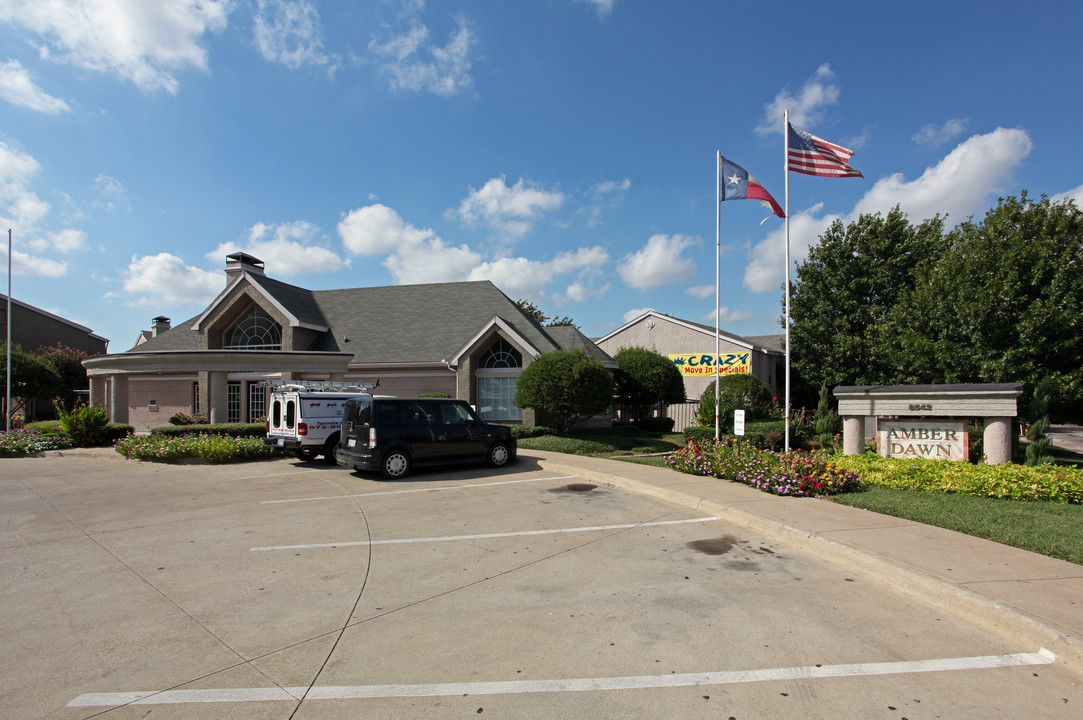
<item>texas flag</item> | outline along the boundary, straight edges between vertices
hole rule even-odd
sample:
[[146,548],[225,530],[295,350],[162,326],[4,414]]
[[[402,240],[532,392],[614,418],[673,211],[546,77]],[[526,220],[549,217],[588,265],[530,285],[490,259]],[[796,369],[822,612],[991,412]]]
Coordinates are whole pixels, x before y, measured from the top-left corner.
[[767,190],[741,167],[720,156],[721,161],[719,165],[719,195],[720,201],[744,199],[758,199],[766,207],[770,207],[778,217],[785,217],[784,211]]

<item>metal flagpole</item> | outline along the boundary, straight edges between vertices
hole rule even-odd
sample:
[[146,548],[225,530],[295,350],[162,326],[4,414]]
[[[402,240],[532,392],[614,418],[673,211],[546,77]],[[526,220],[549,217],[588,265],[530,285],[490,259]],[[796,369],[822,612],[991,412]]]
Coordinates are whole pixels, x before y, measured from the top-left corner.
[[785,426],[784,435],[784,453],[788,453],[790,446],[790,394],[791,390],[790,359],[790,241],[789,175],[788,135],[789,133],[788,108],[784,113],[784,126],[783,130],[784,142],[785,207],[785,281],[784,285],[785,299],[785,386],[784,419]]
[[9,227],[8,270],[8,282],[6,316],[6,387],[5,410],[5,430],[10,433],[11,427],[11,378],[12,374],[11,359],[12,303],[11,297],[12,253],[12,231]]
[[716,443],[720,437],[719,406],[719,397],[720,393],[719,384],[720,328],[720,218],[722,157],[720,151],[716,151],[717,166],[715,179],[716,191],[716,343],[714,363],[715,369],[715,422],[714,429]]

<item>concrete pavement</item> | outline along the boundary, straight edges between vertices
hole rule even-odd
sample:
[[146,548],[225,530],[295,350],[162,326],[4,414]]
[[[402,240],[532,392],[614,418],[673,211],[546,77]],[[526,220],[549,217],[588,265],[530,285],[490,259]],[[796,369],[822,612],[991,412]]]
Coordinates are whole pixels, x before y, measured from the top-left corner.
[[[536,450],[520,450],[520,457],[536,460],[542,467],[653,497],[723,518],[727,521],[797,545],[870,580],[893,586],[899,593],[927,603],[1009,639],[1048,649],[1074,671],[1083,675],[1083,566],[945,529],[817,499],[772,496],[739,483],[691,475],[640,464]],[[1053,431],[1055,445],[1083,451],[1083,427],[1058,425]],[[57,451],[59,455],[97,454],[123,459],[107,449]]]
[[869,579],[893,586],[898,592],[937,607],[1010,639],[1046,648],[1077,673],[1083,673],[1083,566],[948,530],[817,499],[775,497],[738,483],[690,475],[646,465],[525,449],[519,455],[536,459],[547,469],[569,473],[634,492],[641,493],[718,516],[727,521],[797,545]]

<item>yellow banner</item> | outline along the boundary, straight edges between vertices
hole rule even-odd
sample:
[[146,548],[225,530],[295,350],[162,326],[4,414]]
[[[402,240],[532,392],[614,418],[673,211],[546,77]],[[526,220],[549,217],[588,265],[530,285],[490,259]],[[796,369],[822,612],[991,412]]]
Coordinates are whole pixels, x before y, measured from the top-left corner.
[[668,354],[669,359],[680,369],[683,376],[708,376],[718,374],[750,374],[750,352],[743,353],[726,353],[716,356],[712,354]]

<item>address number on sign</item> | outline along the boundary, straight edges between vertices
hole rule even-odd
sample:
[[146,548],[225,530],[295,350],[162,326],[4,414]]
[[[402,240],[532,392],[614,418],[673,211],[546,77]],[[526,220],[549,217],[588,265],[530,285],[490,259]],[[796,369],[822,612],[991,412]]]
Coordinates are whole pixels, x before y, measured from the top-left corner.
[[932,411],[934,407],[930,404],[909,404],[909,411]]

